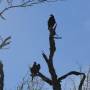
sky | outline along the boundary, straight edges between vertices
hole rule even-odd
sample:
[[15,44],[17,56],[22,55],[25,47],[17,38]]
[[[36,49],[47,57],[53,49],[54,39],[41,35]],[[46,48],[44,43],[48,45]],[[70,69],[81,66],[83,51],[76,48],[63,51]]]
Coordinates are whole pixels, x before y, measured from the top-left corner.
[[79,71],[79,67],[80,65],[85,73],[90,64],[90,38],[90,0],[66,0],[62,2],[60,2],[60,1],[52,3],[46,3],[32,6],[32,7],[23,8],[11,9],[5,12],[4,14],[6,18],[6,20],[2,20],[0,17],[0,36],[5,37],[11,35],[12,39],[11,40],[11,44],[7,47],[10,49],[4,49],[0,50],[0,59],[3,63],[4,65],[5,79],[5,90],[16,90],[18,83],[22,80],[23,76],[27,73],[29,66],[31,66],[32,65],[35,60],[36,62],[41,64],[41,70],[40,70],[43,74],[50,76],[48,72],[47,66],[42,56],[42,51],[44,51],[48,56],[49,52],[49,45],[48,36],[49,34],[47,26],[47,22],[50,14],[54,15],[57,22],[57,27],[56,31],[58,35],[62,37],[62,39],[58,40],[56,40],[56,52],[54,58],[54,65],[58,76],[62,75],[72,70],[76,70]]

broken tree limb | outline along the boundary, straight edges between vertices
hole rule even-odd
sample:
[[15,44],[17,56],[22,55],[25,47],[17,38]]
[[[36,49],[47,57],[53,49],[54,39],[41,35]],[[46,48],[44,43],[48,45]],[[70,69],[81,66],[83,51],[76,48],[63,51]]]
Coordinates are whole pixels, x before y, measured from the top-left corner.
[[48,65],[48,58],[45,53],[42,53],[42,55]]

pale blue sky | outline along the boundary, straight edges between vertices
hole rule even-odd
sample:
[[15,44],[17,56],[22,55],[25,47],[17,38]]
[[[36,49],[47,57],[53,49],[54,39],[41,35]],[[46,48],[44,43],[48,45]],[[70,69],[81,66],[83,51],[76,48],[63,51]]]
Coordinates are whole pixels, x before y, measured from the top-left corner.
[[6,90],[16,90],[17,83],[18,84],[21,80],[22,78],[28,70],[29,65],[32,65],[33,62],[36,61],[41,64],[41,73],[42,71],[45,75],[49,75],[48,72],[46,64],[45,64],[41,54],[43,49],[47,54],[49,53],[48,34],[49,34],[47,28],[47,21],[50,14],[54,14],[55,17],[58,25],[57,28],[57,34],[61,35],[62,36],[62,40],[56,40],[56,44],[57,48],[54,59],[54,64],[58,75],[62,75],[67,72],[71,70],[79,70],[78,67],[77,63],[79,63],[85,70],[90,64],[90,38],[90,0],[66,0],[63,2],[49,3],[38,5],[32,6],[34,7],[24,8],[12,9],[6,12],[5,13],[6,18],[7,20],[5,21],[1,19],[0,20],[0,35],[4,37],[11,35],[12,37],[12,42],[9,46],[9,49],[5,50],[0,50],[0,58],[3,62],[4,64],[5,78],[5,86]]

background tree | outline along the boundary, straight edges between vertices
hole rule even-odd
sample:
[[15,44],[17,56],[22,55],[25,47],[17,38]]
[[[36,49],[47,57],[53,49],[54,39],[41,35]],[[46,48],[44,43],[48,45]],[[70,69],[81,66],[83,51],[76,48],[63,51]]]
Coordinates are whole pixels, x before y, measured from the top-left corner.
[[[19,7],[30,7],[37,4],[42,4],[42,3],[50,3],[50,2],[63,1],[63,0],[5,0],[4,2],[3,0],[0,1],[0,6],[4,8],[1,8],[1,10],[0,10],[0,17],[5,20],[6,19],[5,17],[4,14],[8,10],[13,8],[19,8]],[[4,7],[3,7],[4,6]]]
[[[4,86],[4,75],[3,64],[0,60],[0,90],[3,90]],[[5,49],[5,46],[9,45],[11,41],[9,41],[11,38],[11,36],[6,37],[5,39],[1,38],[0,49]]]
[[3,65],[1,61],[0,62],[0,90],[3,90],[4,86],[4,76]]
[[46,90],[45,85],[44,87],[44,83],[39,77],[35,77],[32,81],[31,75],[30,77],[30,72],[28,72],[23,78],[19,85],[17,86],[17,90]]
[[[84,83],[82,87],[82,90],[90,90],[90,66],[88,70],[85,74],[86,74],[86,77]],[[77,90],[77,88],[78,88],[76,84],[77,84],[77,80],[76,82],[74,77],[68,79],[72,80],[71,81],[72,85],[70,87],[69,85],[69,90]],[[80,79],[82,79],[82,76],[80,76]],[[67,89],[68,88],[64,89],[67,90]],[[67,82],[66,84],[68,84]],[[82,68],[81,67],[81,69],[82,69]],[[82,73],[82,70],[81,71]]]
[[83,90],[90,90],[90,66],[87,73],[86,72],[86,77],[85,81],[83,85]]
[[[53,90],[62,90],[61,87],[61,81],[68,77],[68,76],[73,75],[77,75],[75,76],[82,75],[82,78],[79,85],[78,90],[82,90],[82,86],[84,82],[85,78],[85,74],[80,72],[74,71],[72,71],[60,77],[58,77],[58,74],[57,76],[56,71],[53,64],[53,58],[56,50],[55,41],[55,39],[58,37],[55,37],[55,33],[56,27],[57,25],[55,21],[52,20],[56,20],[55,19],[53,15],[53,19],[50,19],[51,17],[48,19],[51,21],[47,21],[51,23],[48,24],[49,29],[48,27],[49,31],[49,34],[50,32],[49,37],[49,41],[50,49],[49,50],[50,52],[48,57],[43,51],[42,55],[48,67],[49,72],[51,76],[51,79],[42,74],[38,68],[38,64],[36,63],[35,67],[33,63],[32,69],[31,67],[30,69],[33,77],[38,76],[41,78],[42,78],[42,80],[46,82],[50,85],[52,86]],[[32,71],[33,68],[33,73]],[[54,21],[54,25],[53,23]],[[34,76],[33,74],[34,72]]]

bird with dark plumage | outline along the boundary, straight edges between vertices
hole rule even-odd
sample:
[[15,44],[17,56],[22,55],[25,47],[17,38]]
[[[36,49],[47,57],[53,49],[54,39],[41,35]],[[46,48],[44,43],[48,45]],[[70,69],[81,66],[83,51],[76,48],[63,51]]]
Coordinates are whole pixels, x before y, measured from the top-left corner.
[[37,75],[39,73],[41,66],[40,68],[40,64],[38,64],[35,62],[34,62],[32,67],[30,68],[32,79],[33,81],[33,77]]
[[51,34],[56,35],[55,28],[56,30],[56,22],[53,14],[51,14],[48,20],[48,30],[49,30]]
[[54,29],[53,28],[56,23],[55,19],[53,14],[51,14],[48,21],[48,27],[49,31],[50,29]]
[[31,73],[34,75],[32,76],[36,75],[37,71],[36,66],[37,68],[37,65],[35,61],[32,68],[31,69]]

